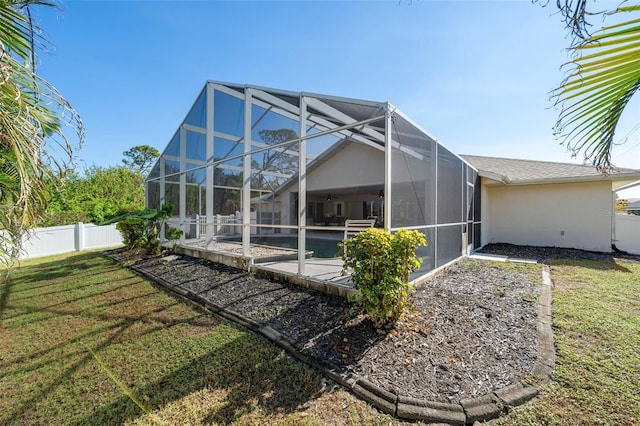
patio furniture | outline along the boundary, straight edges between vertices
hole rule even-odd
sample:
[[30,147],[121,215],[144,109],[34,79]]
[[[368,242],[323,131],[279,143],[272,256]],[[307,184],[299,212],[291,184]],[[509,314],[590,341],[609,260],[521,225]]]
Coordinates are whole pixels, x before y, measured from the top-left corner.
[[350,235],[354,235],[365,230],[374,226],[376,221],[375,219],[347,219],[345,222],[345,228],[344,233],[343,240],[346,240]]

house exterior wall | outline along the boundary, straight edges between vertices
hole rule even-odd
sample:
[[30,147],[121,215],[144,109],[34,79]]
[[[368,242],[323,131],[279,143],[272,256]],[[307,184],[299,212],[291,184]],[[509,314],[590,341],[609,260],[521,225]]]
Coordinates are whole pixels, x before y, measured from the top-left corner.
[[[326,161],[322,166],[307,174],[307,192],[312,191],[351,188],[363,186],[379,185],[382,190],[384,183],[384,156],[383,152],[362,144],[350,143],[336,155]],[[293,190],[297,192],[297,183]]]
[[483,178],[483,211],[482,244],[497,243],[508,243],[522,245],[563,247],[605,252],[611,252],[611,240],[612,218],[611,214],[612,198],[612,189],[611,182],[596,182],[515,186],[499,185],[493,186],[485,184],[489,181]]
[[[383,152],[362,144],[354,143],[348,145],[334,156],[330,158],[320,167],[313,170],[307,174],[307,192],[322,191],[322,197],[318,198],[308,194],[307,202],[322,202],[325,214],[335,212],[335,202],[342,201],[344,209],[344,217],[353,219],[362,218],[362,201],[374,199],[377,195],[364,196],[351,195],[347,198],[342,198],[334,192],[334,200],[326,201],[326,194],[336,191],[367,186],[375,186],[380,189],[384,189],[384,156]],[[298,191],[298,184],[294,183],[276,198],[285,205],[290,205],[286,200],[295,199],[295,195]],[[295,225],[296,219],[288,209],[282,209],[282,224]],[[313,225],[311,218],[307,218],[307,225]],[[296,230],[282,230],[286,233]]]

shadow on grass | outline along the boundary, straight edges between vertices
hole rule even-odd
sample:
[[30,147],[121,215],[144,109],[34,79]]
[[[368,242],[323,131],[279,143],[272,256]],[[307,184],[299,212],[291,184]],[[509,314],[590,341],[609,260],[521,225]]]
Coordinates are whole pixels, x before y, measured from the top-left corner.
[[[277,352],[264,339],[249,333],[241,333],[238,338],[194,360],[188,364],[148,385],[136,388],[133,393],[143,400],[143,404],[152,411],[204,389],[221,392],[224,396],[210,404],[203,416],[202,424],[230,424],[255,410],[260,410],[262,414],[286,414],[296,411],[299,406],[319,393],[322,386],[322,375],[292,360],[281,351]],[[100,408],[74,424],[89,424],[93,425],[120,424],[141,416],[142,412],[129,398],[124,395],[116,401]]]
[[[37,373],[41,386],[25,389],[24,397],[14,401],[0,417],[0,421],[37,422],[44,420],[42,406],[60,406],[51,398],[79,378],[78,372],[98,362],[80,342],[86,342],[99,356],[115,344],[143,339],[172,327],[182,325],[196,326],[195,334],[210,333],[224,321],[205,313],[205,321],[197,319],[203,316],[202,309],[173,316],[173,307],[187,303],[175,296],[160,302],[142,302],[150,293],[147,287],[137,288],[136,284],[143,280],[126,275],[116,278],[110,275],[112,264],[100,262],[96,270],[96,254],[83,254],[39,265],[26,265],[22,273],[0,288],[0,320],[7,309],[13,310],[12,317],[34,313],[40,315],[33,318],[25,317],[24,324],[68,318],[64,332],[51,330],[58,336],[48,344],[35,345],[29,353],[5,359],[0,368],[0,377],[11,377],[17,374],[29,374],[24,380],[34,381]],[[174,366],[158,370],[171,372],[133,385],[132,390],[150,410],[157,410],[201,390],[213,389],[218,398],[205,409],[203,423],[228,424],[255,410],[265,413],[289,413],[321,391],[323,378],[318,372],[290,358],[263,338],[246,331],[238,331],[235,339],[227,341],[191,361],[177,359]],[[65,423],[80,424],[121,424],[144,414],[123,392],[104,405],[80,409],[79,417],[68,417]],[[37,296],[14,297],[26,289],[40,292]],[[22,334],[23,325],[6,323],[10,329]],[[99,370],[98,381],[110,382],[106,371]],[[51,295],[65,295],[65,288],[69,288],[66,300],[50,300]],[[89,286],[82,277],[101,277]],[[155,289],[167,294],[174,294],[160,286],[154,285]],[[47,276],[59,277],[56,282],[49,283]],[[82,293],[93,286],[95,291],[90,294]],[[115,368],[113,357],[106,362]],[[185,359],[190,359],[189,352],[184,352]],[[88,400],[96,398],[89,393]],[[151,364],[154,355],[149,353]],[[179,339],[189,338],[179,334]],[[63,367],[56,372],[56,365]],[[134,379],[123,377],[126,382]],[[51,380],[45,379],[51,373]]]
[[[19,277],[14,274],[11,275],[11,280],[17,284],[42,282],[44,280],[51,281],[70,276],[75,272],[82,272],[91,269],[94,265],[95,260],[98,254],[94,252],[81,252],[58,260],[53,260],[49,262],[37,265],[37,269],[33,272],[20,274]],[[22,269],[34,269],[33,263],[40,259],[33,259],[35,260],[23,261],[16,266]],[[112,270],[117,270],[117,266],[114,262]]]
[[12,291],[15,286],[10,280],[0,284],[0,320],[2,320],[5,315],[5,312],[7,308],[7,302],[10,294],[12,294]]
[[549,262],[552,266],[571,266],[584,268],[601,271],[613,271],[627,273],[632,273],[632,271],[612,258],[609,260],[571,259],[556,259]]

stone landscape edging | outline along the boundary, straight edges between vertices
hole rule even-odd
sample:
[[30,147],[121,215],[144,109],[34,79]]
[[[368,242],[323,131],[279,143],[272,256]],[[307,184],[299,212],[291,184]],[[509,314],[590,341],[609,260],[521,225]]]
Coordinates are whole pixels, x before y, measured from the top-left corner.
[[[204,307],[213,313],[247,328],[261,335],[285,350],[297,359],[320,370],[325,376],[341,385],[380,410],[399,418],[457,425],[471,424],[496,418],[525,403],[536,397],[540,391],[539,387],[526,384],[519,381],[479,397],[463,399],[458,403],[445,403],[396,394],[388,391],[362,378],[349,376],[338,373],[335,367],[318,359],[304,354],[295,343],[279,332],[268,326],[262,326],[258,323],[222,306],[215,304],[196,294],[173,284],[154,274],[132,264],[127,266],[143,276]],[[540,384],[549,383],[555,364],[555,354],[551,324],[551,312],[552,284],[549,265],[542,264],[543,286],[538,304],[539,308],[537,327],[539,338],[538,358],[531,372],[540,379]]]

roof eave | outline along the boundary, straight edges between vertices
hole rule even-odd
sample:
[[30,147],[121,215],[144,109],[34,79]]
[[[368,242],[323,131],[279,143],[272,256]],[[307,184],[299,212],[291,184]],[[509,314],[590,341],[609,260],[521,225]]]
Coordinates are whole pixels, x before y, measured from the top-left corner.
[[[570,183],[593,182],[623,181],[628,180],[636,180],[640,179],[640,174],[622,174],[610,175],[588,176],[560,177],[544,179],[533,179],[511,180],[506,176],[502,176],[497,174],[487,173],[485,172],[486,175],[492,175],[495,177],[485,176],[491,179],[496,180],[508,185],[528,185],[551,184]],[[496,177],[501,177],[501,179],[497,179]]]
[[479,170],[478,173],[479,176],[485,178],[490,179],[499,183],[502,183],[506,185],[511,184],[512,182],[507,176],[496,173],[483,170]]

